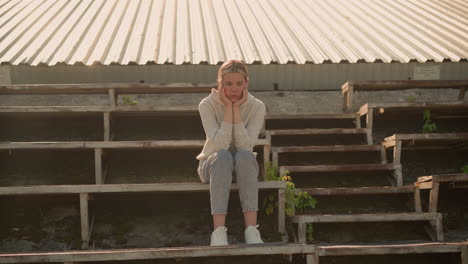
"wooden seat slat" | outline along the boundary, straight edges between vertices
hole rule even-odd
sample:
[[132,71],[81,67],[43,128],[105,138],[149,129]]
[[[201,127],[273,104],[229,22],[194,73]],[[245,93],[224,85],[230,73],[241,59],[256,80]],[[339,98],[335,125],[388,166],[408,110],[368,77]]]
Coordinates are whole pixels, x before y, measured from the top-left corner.
[[386,194],[397,194],[410,193],[414,193],[416,188],[415,186],[404,186],[400,187],[386,186],[377,186],[373,187],[357,187],[335,188],[301,188],[297,190],[301,191],[306,192],[313,196],[322,196],[343,195],[363,195]]
[[365,80],[361,81],[349,81],[345,82],[342,86],[342,91],[345,92],[349,90],[351,85],[355,91],[361,91],[384,90],[399,90],[419,88],[426,89],[455,88],[454,89],[464,88],[468,88],[468,80]]
[[342,113],[338,114],[302,114],[286,115],[270,114],[266,116],[266,120],[278,120],[299,119],[352,119],[356,118],[356,114],[352,113]]
[[212,88],[218,87],[216,83],[87,83],[83,84],[37,84],[15,85],[6,85],[0,86],[0,94],[107,94],[110,89],[114,89],[117,93],[130,93],[134,94],[151,93],[187,93],[210,92]]
[[[205,184],[196,182],[198,183],[156,183],[134,184],[107,184],[75,185],[45,185],[23,186],[16,186],[0,187],[0,195],[33,195],[56,194],[68,194],[91,193],[117,193],[140,192],[188,192],[209,191],[209,184]],[[259,189],[286,189],[286,182],[280,181],[259,181]],[[231,190],[237,190],[239,189],[237,184],[233,183],[231,186]]]
[[269,130],[270,134],[270,135],[274,136],[285,135],[317,135],[338,134],[366,134],[366,129],[360,128],[362,129],[351,128],[345,129],[347,128],[332,128],[330,129],[289,129],[273,130]]
[[335,145],[333,146],[298,146],[276,147],[272,147],[272,152],[284,153],[295,152],[338,152],[369,151],[381,151],[381,145]]
[[439,213],[429,212],[431,213],[413,212],[406,213],[387,213],[365,214],[319,214],[315,215],[311,214],[297,215],[291,217],[291,222],[298,224],[298,238],[299,242],[306,242],[306,223],[343,223],[366,222],[386,222],[421,221],[428,221],[435,230],[435,235],[433,230],[427,230],[433,240],[443,241],[444,237],[442,223],[442,215]]
[[342,172],[365,171],[376,171],[395,170],[396,166],[393,164],[359,164],[355,165],[323,165],[301,166],[281,166],[280,169],[281,172],[288,171],[291,173],[310,172]]
[[364,81],[347,81],[341,87],[344,98],[343,107],[344,112],[350,112],[353,108],[353,93],[357,91],[368,91],[391,90],[420,89],[459,89],[458,101],[462,101],[465,95],[465,91],[468,90],[468,80],[366,80]]
[[[0,150],[27,149],[128,149],[135,148],[133,149],[156,148],[199,148],[203,147],[205,140],[158,140],[154,141],[81,141],[59,142],[4,142],[0,143]],[[257,146],[266,146],[270,144],[269,139],[258,139],[256,143]]]
[[319,256],[338,256],[361,255],[376,255],[399,254],[421,254],[444,253],[456,253],[461,252],[462,248],[468,246],[467,242],[444,243],[422,242],[417,243],[411,242],[413,243],[383,243],[368,245],[331,245],[317,246],[317,249]]
[[160,112],[164,113],[173,112],[192,112],[198,114],[198,106],[161,106],[143,105],[138,106],[0,106],[0,113],[19,113],[42,112],[96,112],[100,113],[105,112],[110,112],[114,113],[123,112]]
[[300,223],[298,222],[307,223],[327,223],[350,222],[373,222],[408,221],[422,221],[435,220],[439,213],[420,213],[412,212],[410,213],[391,213],[369,214],[337,214],[315,215],[298,215],[290,217],[293,223]]
[[125,249],[97,250],[73,251],[47,252],[21,253],[8,254],[0,253],[0,263],[43,263],[54,262],[71,263],[97,261],[115,261],[132,260],[182,258],[199,257],[230,256],[267,255],[297,254],[315,253],[315,245],[297,244],[273,243],[266,243],[258,245],[240,245],[218,246],[215,247],[205,246],[179,247],[165,248]]

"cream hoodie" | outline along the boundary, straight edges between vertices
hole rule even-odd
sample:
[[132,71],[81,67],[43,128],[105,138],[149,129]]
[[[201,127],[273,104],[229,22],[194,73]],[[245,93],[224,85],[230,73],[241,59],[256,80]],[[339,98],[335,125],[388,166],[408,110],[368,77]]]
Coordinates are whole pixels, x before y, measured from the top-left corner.
[[214,153],[222,149],[228,150],[234,148],[236,151],[247,150],[252,152],[264,122],[266,110],[265,104],[261,101],[257,99],[249,93],[247,100],[240,108],[241,120],[243,121],[235,124],[224,122],[224,105],[220,99],[217,90],[212,89],[211,94],[202,100],[199,105],[199,110],[206,136],[206,141],[202,151],[196,158],[199,160],[204,160]]

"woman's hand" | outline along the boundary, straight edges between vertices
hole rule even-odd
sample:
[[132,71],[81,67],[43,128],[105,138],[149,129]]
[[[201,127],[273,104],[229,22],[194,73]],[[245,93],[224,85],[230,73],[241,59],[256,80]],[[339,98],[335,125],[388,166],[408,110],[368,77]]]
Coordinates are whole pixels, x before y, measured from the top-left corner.
[[247,101],[248,95],[247,85],[246,85],[243,90],[242,97],[237,101],[233,103],[233,106],[235,106],[239,107]]
[[226,96],[224,92],[224,87],[222,86],[221,85],[218,89],[218,94],[221,101],[224,105],[226,107],[232,107],[232,103]]

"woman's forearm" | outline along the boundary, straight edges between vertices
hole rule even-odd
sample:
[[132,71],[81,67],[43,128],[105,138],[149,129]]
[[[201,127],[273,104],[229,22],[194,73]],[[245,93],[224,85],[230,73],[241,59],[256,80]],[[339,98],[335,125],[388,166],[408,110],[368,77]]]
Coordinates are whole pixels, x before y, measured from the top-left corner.
[[225,104],[224,115],[224,122],[232,124],[234,120],[233,119],[233,109],[232,105],[230,106],[226,106]]
[[233,115],[233,124],[239,123],[242,122],[240,111],[240,105],[235,105],[232,107]]

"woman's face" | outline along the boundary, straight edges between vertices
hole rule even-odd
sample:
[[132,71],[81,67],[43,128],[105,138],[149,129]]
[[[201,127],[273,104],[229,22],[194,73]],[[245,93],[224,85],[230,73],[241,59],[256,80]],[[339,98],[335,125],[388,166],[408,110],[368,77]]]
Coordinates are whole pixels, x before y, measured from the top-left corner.
[[241,99],[243,95],[243,91],[247,84],[247,82],[244,77],[241,73],[228,73],[223,76],[223,79],[222,83],[224,88],[224,93],[227,98],[233,103]]

